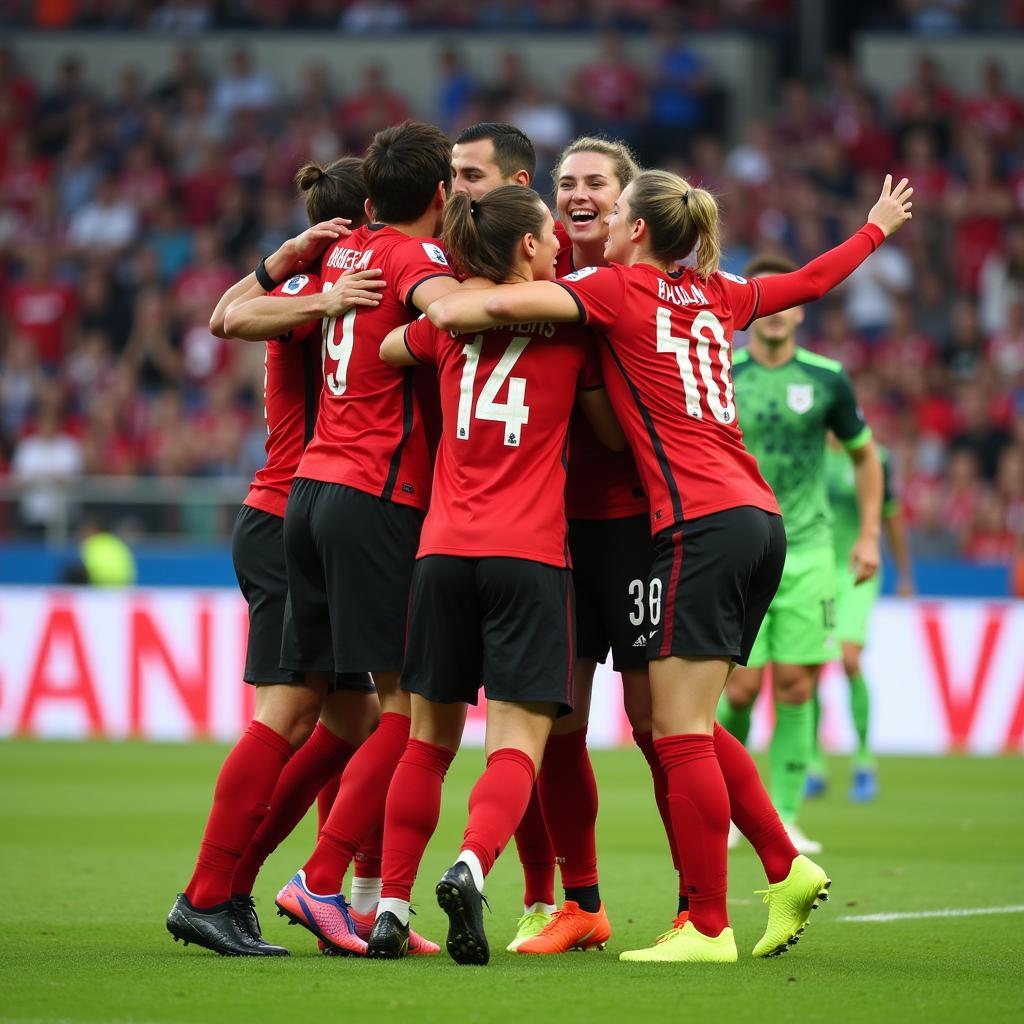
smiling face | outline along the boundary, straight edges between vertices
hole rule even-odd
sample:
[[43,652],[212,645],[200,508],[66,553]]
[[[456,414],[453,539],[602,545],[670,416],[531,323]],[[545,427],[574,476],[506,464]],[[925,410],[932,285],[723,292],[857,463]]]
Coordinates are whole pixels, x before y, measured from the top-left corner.
[[607,237],[604,248],[604,256],[607,261],[625,265],[630,263],[636,247],[634,240],[638,225],[637,221],[630,222],[630,209],[629,202],[632,191],[632,185],[628,185],[613,203],[611,209],[603,219]]
[[544,222],[538,235],[525,236],[523,244],[527,247],[527,257],[534,280],[554,280],[556,275],[555,264],[560,246],[559,241],[554,232],[554,220],[546,205],[539,200],[537,206],[543,211]]
[[495,188],[510,183],[503,177],[495,158],[494,145],[490,139],[482,139],[453,146],[451,160],[454,192],[464,192],[469,194],[472,199],[478,200]]
[[611,211],[614,203],[621,191],[613,160],[605,155],[592,152],[578,152],[570,155],[563,161],[558,178],[556,200],[558,213],[570,239],[576,245],[585,245],[603,241],[606,235],[604,219]]

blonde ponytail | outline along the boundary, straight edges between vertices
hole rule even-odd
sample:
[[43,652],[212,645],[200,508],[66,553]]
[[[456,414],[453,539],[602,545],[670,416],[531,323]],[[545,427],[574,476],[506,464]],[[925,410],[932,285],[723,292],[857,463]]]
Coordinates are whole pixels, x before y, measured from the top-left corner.
[[696,251],[696,273],[704,278],[718,271],[721,253],[717,203],[713,195],[704,189],[692,187],[687,181],[666,171],[653,170],[643,172],[634,179],[629,200],[630,223],[643,218],[650,234],[652,254],[667,262],[682,260]]

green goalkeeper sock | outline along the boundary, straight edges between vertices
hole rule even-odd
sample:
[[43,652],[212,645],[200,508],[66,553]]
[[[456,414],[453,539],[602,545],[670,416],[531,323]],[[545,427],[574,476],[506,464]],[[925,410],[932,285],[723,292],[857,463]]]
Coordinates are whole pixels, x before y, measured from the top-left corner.
[[802,803],[811,749],[812,721],[812,705],[811,700],[801,704],[785,704],[777,701],[775,705],[776,722],[770,748],[771,796],[780,817],[785,824],[793,824],[796,820]]
[[718,708],[718,721],[725,729],[745,746],[751,726],[752,707],[734,708],[723,693]]
[[819,732],[821,716],[821,704],[818,689],[816,688],[811,702],[812,715],[811,753],[808,766],[809,773],[823,778],[825,774],[825,767],[819,743]]
[[868,740],[870,713],[870,694],[864,675],[859,673],[849,678],[850,694],[850,711],[857,737],[857,746],[854,758],[855,763],[859,765],[869,765],[872,761]]

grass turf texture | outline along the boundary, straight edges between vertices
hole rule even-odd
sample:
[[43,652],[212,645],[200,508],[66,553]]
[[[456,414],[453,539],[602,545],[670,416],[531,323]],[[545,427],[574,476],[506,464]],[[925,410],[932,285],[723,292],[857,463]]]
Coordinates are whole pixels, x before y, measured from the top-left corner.
[[[566,1022],[652,1019],[810,1021],[1020,1020],[1023,1007],[1024,914],[866,923],[840,921],[847,915],[1024,904],[1024,763],[1019,759],[884,759],[881,764],[882,798],[874,806],[852,806],[845,800],[846,765],[832,763],[833,793],[805,809],[805,830],[827,844],[822,861],[834,878],[831,902],[816,912],[802,942],[782,959],[752,960],[749,953],[764,927],[765,909],[752,891],[764,882],[749,847],[731,855],[731,915],[740,951],[737,965],[695,966],[620,964],[615,957],[623,949],[649,944],[674,916],[674,882],[641,755],[634,750],[593,754],[601,795],[599,831],[603,892],[615,932],[608,951],[537,959],[503,952],[519,912],[522,885],[515,850],[506,851],[488,882],[490,967],[460,969],[445,956],[392,963],[320,957],[309,934],[274,916],[273,895],[306,856],[315,830],[310,817],[269,861],[255,893],[266,936],[291,948],[290,960],[233,960],[172,942],[164,927],[165,914],[190,873],[214,778],[226,748],[214,745],[68,744],[19,742],[0,743],[0,871],[8,886],[0,908],[0,1022],[207,1022],[305,1020],[514,1021],[539,1014]],[[415,928],[444,943],[444,919],[433,899],[433,885],[458,849],[469,788],[482,763],[480,751],[467,750],[456,761],[448,780],[442,820],[417,882]]]

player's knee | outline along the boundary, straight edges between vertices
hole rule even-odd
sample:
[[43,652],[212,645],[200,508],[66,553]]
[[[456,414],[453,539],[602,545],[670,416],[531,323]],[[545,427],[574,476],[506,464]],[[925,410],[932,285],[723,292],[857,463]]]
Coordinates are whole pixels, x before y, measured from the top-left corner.
[[846,654],[843,659],[843,664],[844,672],[848,679],[853,678],[861,673],[861,667],[859,654]]
[[319,718],[319,709],[311,708],[298,711],[292,718],[285,733],[285,737],[294,749],[301,747],[311,735]]

